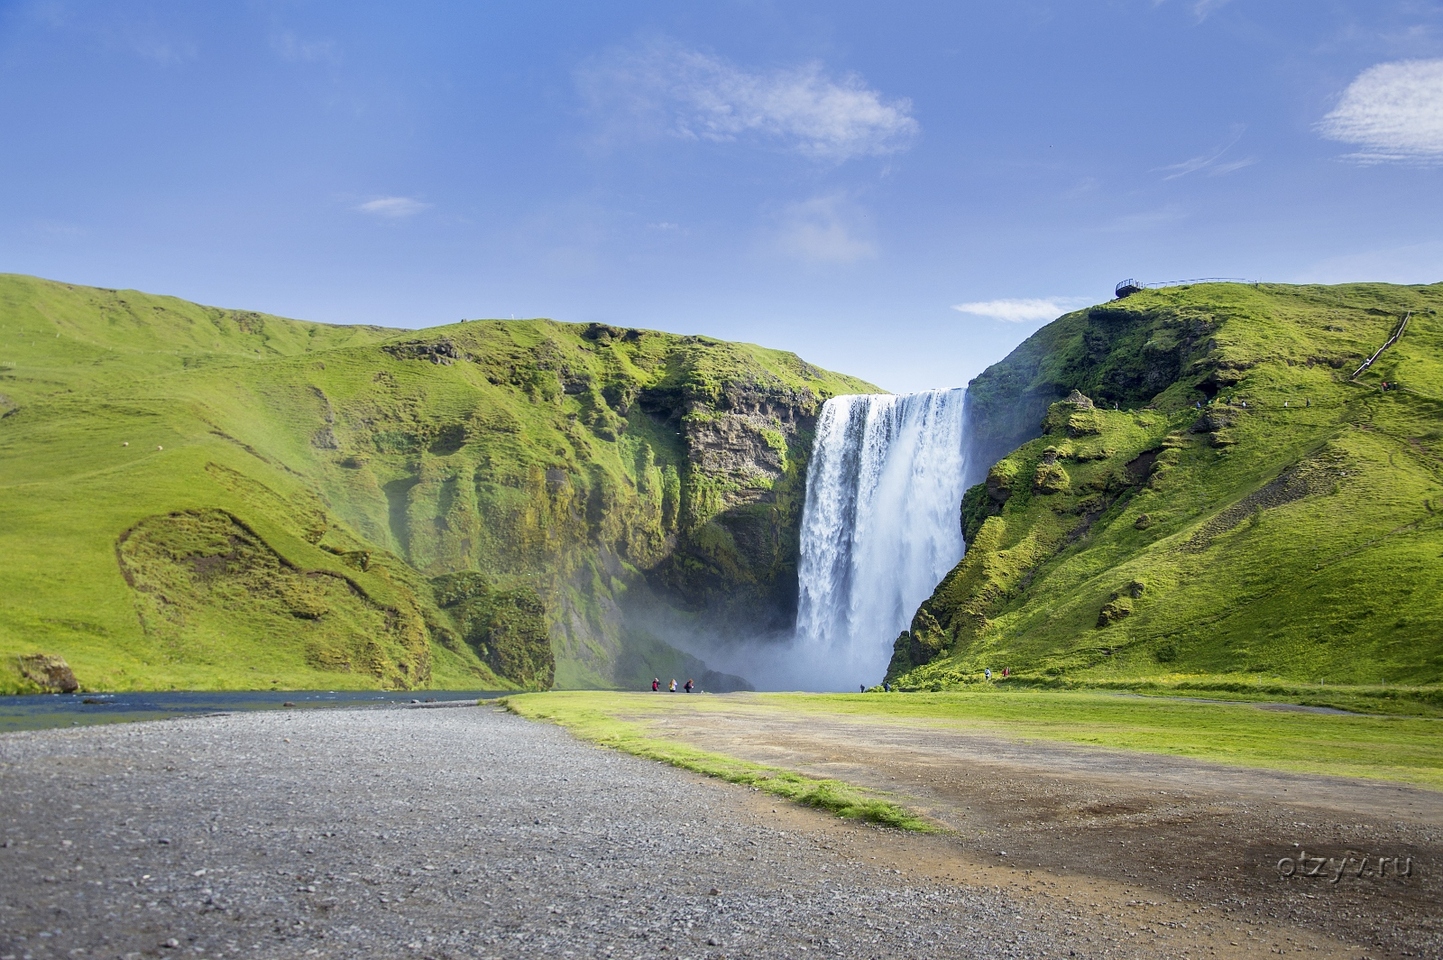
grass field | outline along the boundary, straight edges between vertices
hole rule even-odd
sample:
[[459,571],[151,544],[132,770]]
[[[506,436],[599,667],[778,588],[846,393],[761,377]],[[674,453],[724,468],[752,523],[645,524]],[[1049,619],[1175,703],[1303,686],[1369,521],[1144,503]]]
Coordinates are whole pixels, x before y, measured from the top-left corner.
[[[788,718],[800,724],[818,718],[970,731],[988,735],[1173,755],[1231,765],[1393,781],[1443,789],[1443,718],[1279,712],[1248,702],[1225,703],[1096,692],[1010,690],[1006,691],[895,694],[750,694],[687,696],[589,692],[555,692],[508,697],[508,706],[522,715],[559,723],[583,738],[716,776],[703,762],[691,763],[681,751],[695,749],[668,739],[656,724],[679,714],[746,712]],[[721,762],[715,755],[706,755],[706,763]]]

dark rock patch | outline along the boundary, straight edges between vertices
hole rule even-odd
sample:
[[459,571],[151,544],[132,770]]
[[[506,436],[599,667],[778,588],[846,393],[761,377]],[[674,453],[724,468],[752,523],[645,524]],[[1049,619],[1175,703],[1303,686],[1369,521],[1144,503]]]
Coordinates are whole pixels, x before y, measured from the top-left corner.
[[72,670],[65,659],[60,656],[37,653],[18,657],[20,670],[23,676],[47,692],[64,693],[72,693],[80,690],[80,685]]

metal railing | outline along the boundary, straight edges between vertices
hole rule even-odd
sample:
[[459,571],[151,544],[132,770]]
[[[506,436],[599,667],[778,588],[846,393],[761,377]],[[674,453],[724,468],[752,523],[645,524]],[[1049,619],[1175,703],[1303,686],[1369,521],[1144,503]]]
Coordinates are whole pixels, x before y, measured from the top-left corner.
[[1402,319],[1392,334],[1384,344],[1354,372],[1350,378],[1350,382],[1354,381],[1379,358],[1384,351],[1397,342],[1411,317],[1411,311]]
[[1262,281],[1239,278],[1222,278],[1214,277],[1164,281],[1158,282],[1144,282],[1130,278],[1117,284],[1115,288],[1115,294],[1118,298],[1148,289],[1157,289],[1175,286],[1209,283],[1227,283],[1258,284]]

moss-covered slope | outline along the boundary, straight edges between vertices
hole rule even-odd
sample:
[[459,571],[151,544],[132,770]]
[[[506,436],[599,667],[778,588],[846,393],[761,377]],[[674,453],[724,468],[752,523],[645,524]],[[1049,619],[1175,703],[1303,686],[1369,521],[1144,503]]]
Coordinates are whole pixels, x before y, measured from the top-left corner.
[[825,397],[876,388],[811,366],[789,354],[698,337],[545,321],[475,321],[420,332],[313,324],[141,294],[0,275],[0,691],[31,689],[17,658],[37,653],[63,656],[85,688],[606,686],[706,668],[670,644],[677,629],[769,631],[789,624],[794,608],[797,533],[813,420]]
[[[1209,284],[1152,291],[1062,317],[975,380],[969,395],[974,458],[986,479],[969,490],[962,509],[968,553],[923,606],[897,643],[889,677],[906,689],[976,682],[986,667],[1031,682],[1118,682],[1436,684],[1443,680],[1443,322],[1443,286],[1305,286]],[[1407,328],[1370,368],[1354,379],[1354,371],[1395,333],[1405,316]]]

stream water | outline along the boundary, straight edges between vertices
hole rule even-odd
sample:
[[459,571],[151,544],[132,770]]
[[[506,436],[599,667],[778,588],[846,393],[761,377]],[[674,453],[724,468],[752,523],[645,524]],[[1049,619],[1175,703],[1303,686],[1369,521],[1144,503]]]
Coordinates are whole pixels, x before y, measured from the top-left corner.
[[0,732],[155,719],[253,710],[352,707],[376,707],[403,704],[431,704],[455,701],[470,702],[503,694],[492,691],[413,691],[409,692],[361,691],[166,691],[154,692],[98,693],[0,696]]

